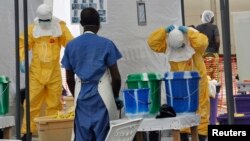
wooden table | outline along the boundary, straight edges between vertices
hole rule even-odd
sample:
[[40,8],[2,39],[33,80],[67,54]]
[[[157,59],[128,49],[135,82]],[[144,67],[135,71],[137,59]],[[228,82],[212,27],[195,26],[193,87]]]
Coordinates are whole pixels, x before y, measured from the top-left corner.
[[14,116],[0,116],[0,129],[3,129],[4,139],[10,139],[11,137],[11,129],[15,124],[15,120]]
[[155,131],[168,130],[172,130],[173,132],[173,141],[180,141],[180,130],[184,128],[190,128],[191,130],[191,135],[192,141],[198,141],[198,135],[197,126],[199,125],[200,121],[200,116],[193,114],[185,114],[181,115],[176,116],[178,117],[168,118],[163,118],[159,119],[153,118],[145,118],[141,123],[137,131],[143,131],[141,132],[150,131]]

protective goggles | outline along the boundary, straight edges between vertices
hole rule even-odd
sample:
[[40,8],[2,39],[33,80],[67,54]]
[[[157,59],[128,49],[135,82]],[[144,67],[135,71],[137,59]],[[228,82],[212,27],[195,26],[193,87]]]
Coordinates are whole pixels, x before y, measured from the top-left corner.
[[44,19],[38,19],[39,22],[51,22],[51,19],[47,19],[43,20]]

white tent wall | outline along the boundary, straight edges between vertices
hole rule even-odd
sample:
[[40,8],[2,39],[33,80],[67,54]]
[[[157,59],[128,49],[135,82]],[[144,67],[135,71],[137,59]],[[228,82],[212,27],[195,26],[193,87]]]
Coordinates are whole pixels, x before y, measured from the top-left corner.
[[[15,25],[14,0],[0,0],[0,20],[1,18],[0,27],[0,45],[1,43],[0,52],[0,75],[8,76],[11,82],[9,86],[10,86],[10,90],[9,94],[10,98],[10,106],[15,106],[15,96],[16,90],[15,92],[16,85],[16,81],[15,60]],[[28,0],[28,15],[29,23],[32,22],[35,16],[35,12],[37,7],[41,2],[42,4],[42,0]],[[22,3],[24,1],[19,1],[19,14],[20,32],[23,32],[23,8]],[[21,88],[25,87],[24,86],[24,76],[25,75],[21,74]]]
[[[62,20],[65,21],[70,30],[74,37],[79,36],[80,34],[80,25],[78,24],[71,24],[70,17],[70,1],[72,0],[53,0],[53,15]],[[50,0],[46,0],[48,1]]]
[[232,14],[233,18],[233,24],[235,36],[235,41],[237,57],[237,64],[238,74],[241,81],[248,80],[250,80],[250,75],[249,71],[250,69],[250,63],[246,63],[247,59],[249,56],[250,49],[249,46],[249,41],[250,27],[249,29],[250,21],[250,11],[243,11],[241,12],[233,12]]
[[164,53],[161,55],[153,53],[149,48],[146,42],[147,38],[153,30],[159,27],[164,27],[170,24],[181,24],[181,10],[180,1],[172,0],[145,0],[146,5],[147,25],[145,26],[137,26],[137,14],[136,1],[132,0],[127,0],[126,2],[123,0],[108,0],[108,24],[103,24],[99,34],[107,37],[113,40],[123,55],[123,57],[119,63],[119,67],[123,79],[125,82],[127,74],[139,72],[158,72],[163,73],[167,71],[166,60]]
[[[137,13],[136,0],[107,0],[107,23],[100,25],[102,26],[98,34],[113,40],[121,52],[124,57],[118,62],[119,70],[120,70],[123,82],[122,85],[122,89],[125,88],[125,83],[127,75],[132,73],[153,72],[158,72],[162,74],[168,70],[167,60],[164,54],[157,54],[152,52],[148,46],[146,42],[147,38],[153,30],[160,27],[164,27],[171,24],[182,25],[181,10],[181,0],[144,0],[146,4],[146,11],[147,25],[143,26],[138,26],[137,21]],[[53,5],[53,13],[56,17],[60,18],[66,22],[74,36],[79,36],[81,29],[80,25],[71,25],[70,18],[70,0],[60,1],[62,0],[54,0]],[[64,9],[65,11],[61,10]]]

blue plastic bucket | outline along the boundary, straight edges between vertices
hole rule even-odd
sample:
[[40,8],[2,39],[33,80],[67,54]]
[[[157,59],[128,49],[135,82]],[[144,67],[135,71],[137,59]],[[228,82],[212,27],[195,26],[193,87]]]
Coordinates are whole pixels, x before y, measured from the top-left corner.
[[143,115],[147,115],[149,112],[149,97],[150,89],[146,88],[141,88],[143,89],[127,89],[123,90],[123,96],[125,112],[125,115],[129,117],[132,116]]
[[199,99],[198,100],[199,86],[199,80],[200,78],[198,72],[192,71],[186,71],[184,72],[169,72],[165,73],[165,77],[164,77],[166,92],[167,100],[167,104],[168,104],[173,107],[176,113],[194,113],[198,109],[198,105]]

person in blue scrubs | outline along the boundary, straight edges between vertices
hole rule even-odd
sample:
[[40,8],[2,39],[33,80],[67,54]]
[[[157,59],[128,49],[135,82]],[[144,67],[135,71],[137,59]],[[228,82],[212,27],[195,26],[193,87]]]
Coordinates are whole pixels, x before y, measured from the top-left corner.
[[66,70],[66,75],[67,81],[70,91],[74,94],[75,81],[74,77],[75,73],[81,80],[81,87],[79,95],[77,99],[75,114],[74,126],[75,136],[75,141],[104,141],[107,135],[110,128],[109,116],[108,111],[98,91],[98,84],[101,78],[107,69],[109,69],[111,75],[112,83],[112,88],[117,109],[121,109],[123,105],[121,100],[119,98],[119,93],[121,86],[121,79],[119,71],[117,64],[118,59],[122,57],[120,52],[112,41],[106,38],[96,35],[100,27],[100,18],[98,12],[93,8],[89,8],[82,9],[81,14],[81,20],[80,22],[84,29],[84,33],[67,44],[61,63]]

